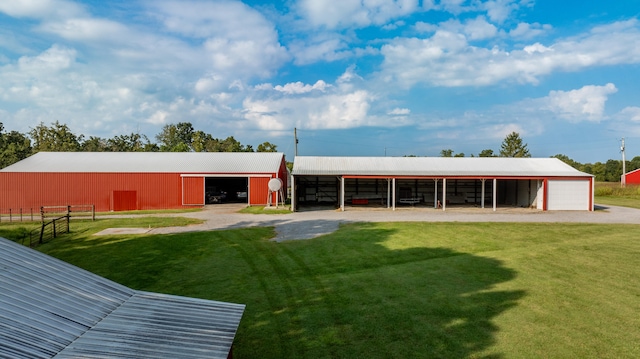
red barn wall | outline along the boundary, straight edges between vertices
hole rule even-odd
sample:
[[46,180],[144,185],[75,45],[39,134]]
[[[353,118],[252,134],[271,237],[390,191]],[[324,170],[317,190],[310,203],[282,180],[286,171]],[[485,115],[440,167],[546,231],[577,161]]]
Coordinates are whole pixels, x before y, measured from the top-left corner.
[[266,205],[268,196],[268,183],[271,178],[269,177],[249,177],[249,205]]
[[184,193],[183,201],[185,205],[205,205],[204,183],[205,181],[204,177],[183,177],[183,195]]
[[629,184],[640,185],[640,169],[627,173],[625,176],[625,180],[626,184]]
[[182,186],[180,174],[174,173],[17,173],[7,172],[0,174],[0,212],[6,213],[10,207],[14,211],[20,208],[37,210],[40,206],[83,205],[91,204],[95,205],[96,211],[109,211],[131,207],[135,205],[136,209],[159,209],[182,208]]

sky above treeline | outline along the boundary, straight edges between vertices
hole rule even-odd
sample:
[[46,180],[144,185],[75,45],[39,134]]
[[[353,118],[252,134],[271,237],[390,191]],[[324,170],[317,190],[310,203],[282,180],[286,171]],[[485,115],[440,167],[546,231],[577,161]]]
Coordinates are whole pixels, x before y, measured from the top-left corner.
[[26,133],[41,122],[48,125],[56,121],[68,125],[73,133],[106,138],[133,133],[145,134],[153,142],[164,125],[186,121],[217,138],[232,136],[248,146],[270,141],[292,160],[295,148],[293,134],[297,127],[299,155],[374,156],[439,156],[443,148],[470,156],[489,148],[497,153],[506,134],[518,132],[535,158],[563,154],[584,164],[621,158],[621,138],[625,138],[627,159],[640,155],[640,1],[526,0],[291,0],[287,1],[89,0],[0,0],[0,120],[6,129]]

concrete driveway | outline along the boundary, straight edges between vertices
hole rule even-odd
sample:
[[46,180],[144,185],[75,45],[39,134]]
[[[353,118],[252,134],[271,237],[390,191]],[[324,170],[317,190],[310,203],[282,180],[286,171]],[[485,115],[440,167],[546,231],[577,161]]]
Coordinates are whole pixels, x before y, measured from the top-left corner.
[[640,210],[613,206],[596,206],[596,211],[591,212],[575,211],[543,211],[519,208],[500,208],[495,212],[490,208],[485,209],[475,208],[449,208],[445,211],[433,209],[417,208],[398,208],[394,211],[384,208],[347,208],[345,212],[329,209],[311,210],[287,214],[243,214],[237,213],[244,205],[225,204],[208,206],[201,212],[174,214],[172,215],[202,219],[203,224],[180,227],[169,227],[152,229],[146,233],[171,233],[252,227],[257,226],[274,226],[278,235],[273,239],[279,241],[312,238],[334,232],[342,223],[359,222],[498,222],[528,222],[551,223],[567,222],[578,223],[617,223],[640,224]]

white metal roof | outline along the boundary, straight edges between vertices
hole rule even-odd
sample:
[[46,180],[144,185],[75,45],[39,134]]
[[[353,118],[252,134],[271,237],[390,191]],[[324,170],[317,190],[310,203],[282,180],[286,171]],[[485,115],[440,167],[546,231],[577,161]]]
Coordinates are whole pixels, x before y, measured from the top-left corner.
[[136,291],[16,243],[0,238],[0,326],[0,357],[6,358],[137,358],[227,358],[245,306],[238,304]]
[[579,171],[555,158],[517,158],[495,157],[332,157],[298,156],[294,158],[294,165],[292,173],[295,176],[307,175],[316,176],[326,175],[353,176],[391,176],[442,177],[444,176],[475,177],[556,177],[560,176],[573,177],[588,177],[592,175]]
[[254,173],[277,173],[284,155],[280,153],[230,152],[40,152],[1,170],[1,172],[106,172],[145,173],[241,173],[245,174]]

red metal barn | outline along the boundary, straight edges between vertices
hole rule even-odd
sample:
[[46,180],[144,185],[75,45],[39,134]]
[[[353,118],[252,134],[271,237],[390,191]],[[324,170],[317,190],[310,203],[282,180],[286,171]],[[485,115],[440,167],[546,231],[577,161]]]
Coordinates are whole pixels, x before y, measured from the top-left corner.
[[[268,183],[271,178],[280,178],[286,189],[288,176],[284,155],[280,153],[239,153],[123,152],[40,152],[24,160],[0,170],[0,213],[36,210],[43,206],[82,205],[95,205],[96,211],[110,211],[181,208],[228,202],[245,203],[249,205],[263,205],[268,203],[269,190]],[[276,194],[272,193],[272,204]]]
[[625,184],[630,185],[640,185],[640,169],[636,169],[636,170],[629,172],[625,174]]

